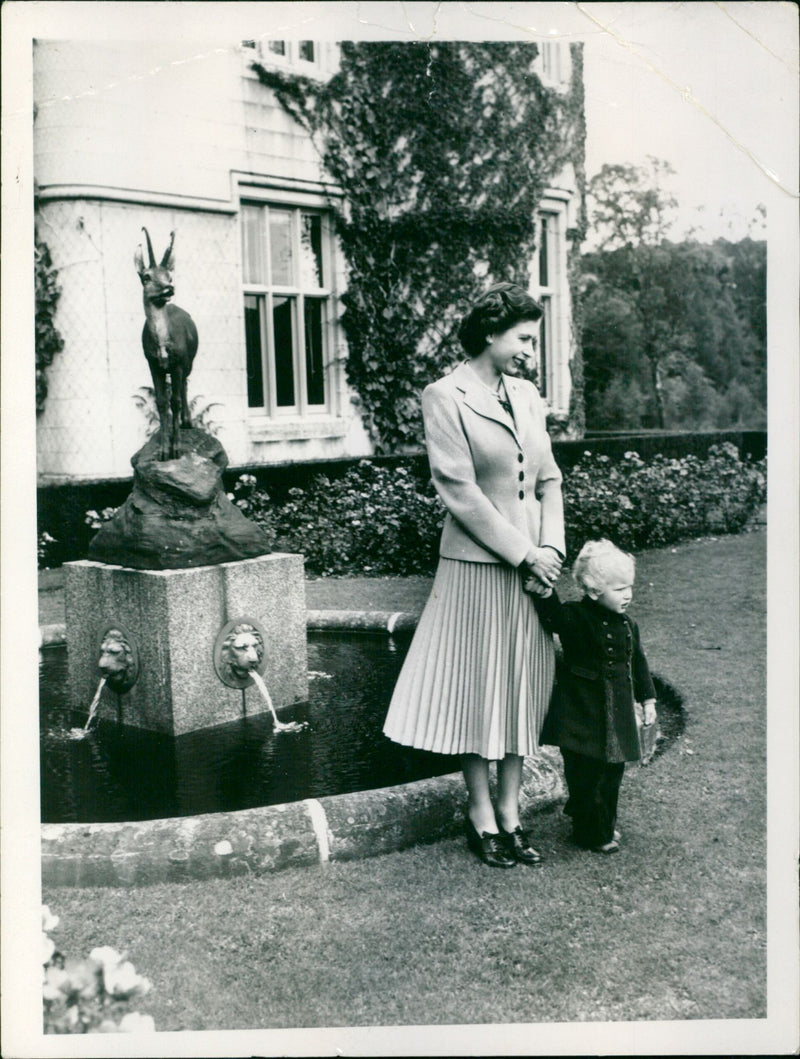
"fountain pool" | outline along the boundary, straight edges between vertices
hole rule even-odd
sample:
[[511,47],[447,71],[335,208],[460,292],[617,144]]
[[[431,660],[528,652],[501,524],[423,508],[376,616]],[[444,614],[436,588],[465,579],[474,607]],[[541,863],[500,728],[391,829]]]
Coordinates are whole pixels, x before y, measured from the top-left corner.
[[[164,736],[99,720],[81,740],[69,737],[72,730],[84,727],[88,716],[71,711],[66,686],[67,658],[64,646],[43,648],[40,663],[41,814],[43,823],[96,823],[147,820],[240,810],[392,786],[460,771],[460,759],[418,751],[391,743],[381,731],[391,693],[410,641],[410,631],[388,637],[383,633],[329,631],[308,633],[309,701],[281,709],[278,727],[271,712],[176,737]],[[659,700],[660,750],[666,747],[683,729],[683,713],[679,696],[669,684],[654,675]]]
[[280,723],[296,722],[297,731],[280,731],[269,712],[173,738],[99,720],[82,740],[70,739],[70,729],[85,726],[86,714],[71,710],[66,686],[67,656],[64,646],[43,648],[40,663],[40,730],[42,823],[133,821],[235,810],[388,786],[457,771],[460,760],[400,747],[383,736],[381,729],[391,693],[410,640],[410,633],[395,635],[341,632],[311,632],[308,637],[309,701],[280,709]]

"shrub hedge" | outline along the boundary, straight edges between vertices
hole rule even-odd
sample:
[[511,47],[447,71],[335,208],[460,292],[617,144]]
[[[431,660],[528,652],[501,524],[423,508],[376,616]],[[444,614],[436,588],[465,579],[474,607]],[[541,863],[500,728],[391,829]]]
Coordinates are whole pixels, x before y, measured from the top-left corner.
[[[556,458],[563,471],[568,543],[571,555],[588,537],[602,534],[613,537],[622,547],[639,548],[711,533],[736,532],[765,499],[765,432],[748,434],[656,435],[553,443]],[[254,473],[225,472],[226,487],[244,512],[263,526],[271,548],[304,552],[309,574],[406,574],[428,572],[434,568],[443,510],[430,483],[427,461],[424,455],[252,469]],[[130,492],[130,481],[57,486],[39,490],[39,566],[50,566],[85,557],[93,531]]]
[[[273,549],[304,553],[308,573],[320,575],[354,574],[399,575],[430,573],[434,569],[444,511],[430,483],[420,486],[406,466],[386,467],[363,460],[333,483],[322,474],[306,488],[292,488],[283,504],[274,504],[252,475],[241,475],[231,494],[244,513],[262,525]],[[740,532],[766,498],[766,461],[742,460],[732,443],[712,446],[704,460],[692,455],[676,459],[658,455],[646,462],[629,450],[620,461],[588,450],[564,477],[564,490],[568,556],[572,557],[587,539],[605,535],[625,549],[658,546],[697,536]]]

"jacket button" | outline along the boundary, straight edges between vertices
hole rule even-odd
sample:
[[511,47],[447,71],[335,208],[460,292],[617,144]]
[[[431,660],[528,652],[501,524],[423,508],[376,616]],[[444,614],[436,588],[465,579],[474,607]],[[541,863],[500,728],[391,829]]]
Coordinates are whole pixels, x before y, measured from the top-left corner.
[[612,639],[612,635],[611,633],[607,633],[606,636],[608,639]]
[[520,490],[518,495],[520,500],[524,500],[524,495],[525,497],[524,491]]
[[524,478],[525,476],[523,471],[520,471],[519,474],[519,480],[520,482],[524,481]]
[[524,461],[524,457],[522,453],[518,453],[518,462],[522,463]]

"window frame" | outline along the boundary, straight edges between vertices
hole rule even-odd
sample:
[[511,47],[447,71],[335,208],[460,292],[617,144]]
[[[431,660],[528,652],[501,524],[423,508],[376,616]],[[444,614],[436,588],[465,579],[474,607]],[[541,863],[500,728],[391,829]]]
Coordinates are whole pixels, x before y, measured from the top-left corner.
[[[245,395],[248,421],[270,424],[317,421],[336,416],[338,401],[336,371],[337,334],[335,324],[337,313],[337,267],[332,218],[325,196],[289,192],[279,189],[241,188],[239,196],[240,212],[239,235],[245,369],[249,363],[248,338],[246,328],[246,298],[257,298],[263,404],[251,405],[249,380]],[[274,308],[276,298],[289,298],[292,306],[292,374],[295,399],[291,405],[279,405],[274,334]],[[270,210],[289,212],[291,217],[291,244],[296,271],[291,284],[271,283]],[[321,257],[323,286],[312,288],[303,284],[299,272],[301,228],[304,213],[320,217]],[[309,402],[308,341],[306,333],[306,301],[318,301],[321,305],[320,329],[324,400],[320,405]],[[244,239],[246,206],[260,210],[261,251],[266,269],[262,282],[245,281]]]
[[[258,76],[249,68],[252,63],[284,70],[289,69],[299,74],[315,79],[326,78],[336,71],[338,57],[328,42],[310,38],[275,38],[264,36],[258,38],[244,39],[240,42],[239,49],[245,64],[245,74],[254,78]],[[314,59],[308,59],[301,54],[301,46],[309,44],[313,47]],[[285,49],[283,53],[273,51],[271,47],[273,43],[283,44]]]
[[[537,297],[544,310],[540,326],[540,335],[537,351],[537,375],[541,396],[550,402],[554,396],[556,355],[559,351],[558,333],[555,324],[560,306],[561,248],[560,239],[560,227],[562,215],[559,210],[541,206],[537,213],[538,237],[536,251],[535,274],[537,286]],[[546,238],[545,255],[542,254],[542,245]]]
[[[544,311],[543,322],[540,328],[537,365],[540,392],[550,410],[561,413],[568,411],[572,383],[570,369],[570,361],[573,354],[572,301],[568,275],[569,237],[574,205],[569,193],[559,188],[548,188],[540,202],[537,211],[538,238],[531,269],[531,293],[542,303]],[[548,219],[547,276],[541,275],[541,224],[543,219]]]

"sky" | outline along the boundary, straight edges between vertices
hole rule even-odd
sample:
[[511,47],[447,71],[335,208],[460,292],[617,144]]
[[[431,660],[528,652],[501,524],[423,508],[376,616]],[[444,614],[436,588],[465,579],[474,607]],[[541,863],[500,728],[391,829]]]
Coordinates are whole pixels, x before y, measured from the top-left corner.
[[[670,4],[655,3],[575,4],[587,22],[583,35],[587,133],[587,173],[591,178],[604,163],[642,164],[649,155],[669,161],[676,172],[670,188],[681,202],[674,236],[698,226],[698,238],[737,238],[748,234],[748,224],[758,217],[756,206],[773,202],[781,186],[796,190],[796,170],[786,149],[797,142],[797,45],[789,5],[769,2]],[[753,225],[750,234],[763,236],[763,230]]]

